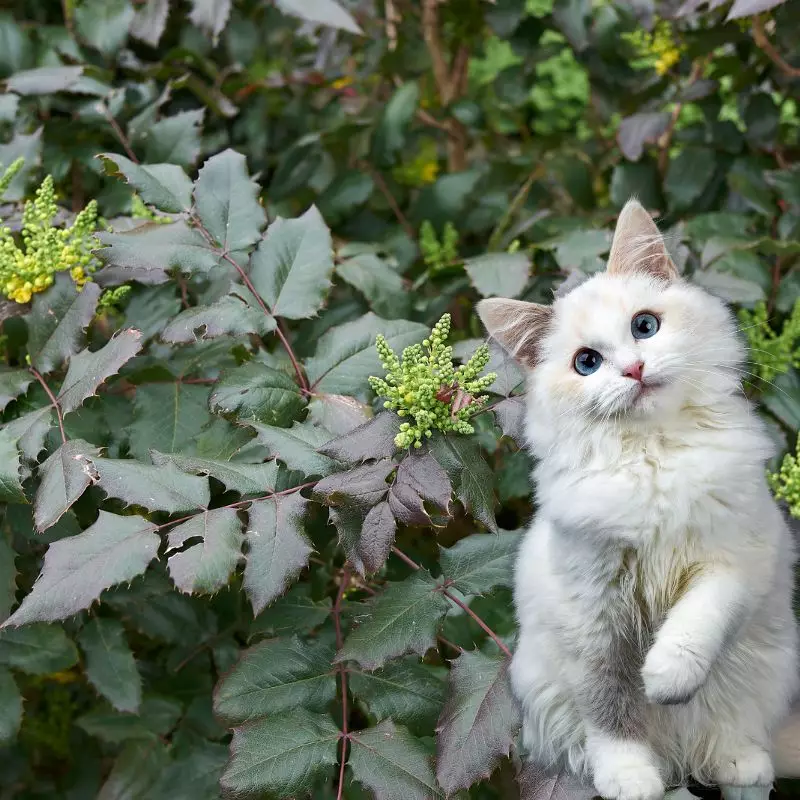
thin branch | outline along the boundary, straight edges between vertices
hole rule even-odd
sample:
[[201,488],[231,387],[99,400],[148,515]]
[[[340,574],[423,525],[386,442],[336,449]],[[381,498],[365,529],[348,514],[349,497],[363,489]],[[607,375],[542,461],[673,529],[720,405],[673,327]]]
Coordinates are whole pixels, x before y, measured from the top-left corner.
[[58,422],[62,443],[66,444],[68,440],[65,434],[63,422],[63,416],[61,408],[55,396],[52,392],[41,374],[32,366],[28,368],[43,388],[57,414]]
[[800,78],[800,68],[795,67],[786,62],[769,39],[764,28],[763,20],[758,16],[753,16],[752,23],[751,33],[755,43],[764,53],[783,73],[792,78]]
[[137,164],[140,163],[131,145],[129,140],[105,103],[100,100],[99,106],[121,144],[127,155],[130,160]]
[[382,175],[371,165],[363,162],[361,167],[366,168],[376,185],[387,201],[398,222],[402,227],[407,236],[412,240],[416,240],[416,233],[401,209],[399,205],[389,189]]
[[[677,102],[674,107],[671,114],[670,120],[664,133],[660,136],[657,143],[659,148],[658,166],[659,172],[662,176],[665,174],[668,163],[669,154],[669,150],[678,120],[683,106],[683,102]],[[700,78],[707,59],[703,58],[694,62],[689,78],[683,89],[684,92],[696,82]]]
[[[338,664],[337,667],[340,674],[342,705],[342,727],[340,765],[337,800],[342,800],[344,787],[344,776],[346,764],[346,752],[348,736],[348,694],[347,671],[343,664]],[[337,650],[341,650],[343,643],[343,638],[341,626],[341,606],[344,594],[350,584],[350,567],[349,562],[345,562],[332,612],[335,631],[335,637]]]
[[422,23],[423,37],[430,55],[436,84],[442,106],[450,105],[451,97],[451,84],[449,67],[445,58],[443,47],[439,34],[438,5],[440,0],[423,0],[422,7]]

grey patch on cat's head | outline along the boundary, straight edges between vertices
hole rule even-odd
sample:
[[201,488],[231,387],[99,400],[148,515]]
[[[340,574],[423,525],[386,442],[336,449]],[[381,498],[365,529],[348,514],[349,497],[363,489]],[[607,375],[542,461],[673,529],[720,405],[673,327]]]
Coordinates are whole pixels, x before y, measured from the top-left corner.
[[589,280],[590,276],[579,269],[575,269],[570,272],[565,280],[553,290],[554,299],[558,299],[565,296],[582,284]]

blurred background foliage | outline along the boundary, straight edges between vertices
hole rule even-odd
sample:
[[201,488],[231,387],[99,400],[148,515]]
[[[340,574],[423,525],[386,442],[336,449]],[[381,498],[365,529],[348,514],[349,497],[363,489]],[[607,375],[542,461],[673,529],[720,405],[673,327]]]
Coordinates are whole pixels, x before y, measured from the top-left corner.
[[[476,298],[497,293],[545,302],[561,280],[602,269],[616,212],[634,194],[658,217],[677,265],[697,282],[737,305],[754,353],[745,391],[758,402],[783,453],[795,449],[800,421],[800,374],[797,369],[800,230],[800,3],[770,1],[430,0],[6,0],[0,12],[0,165],[25,160],[5,194],[0,214],[12,230],[21,220],[18,203],[48,174],[53,176],[65,219],[96,199],[100,216],[119,229],[151,213],[98,153],[121,153],[133,161],[180,164],[193,178],[204,159],[228,147],[245,154],[269,218],[297,216],[315,203],[334,234],[337,279],[324,315],[292,324],[294,348],[306,358],[323,332],[372,310],[382,317],[432,324],[448,310],[463,355],[484,335],[472,310]],[[211,686],[232,665],[243,642],[230,634],[231,620],[242,621],[238,593],[225,591],[208,600],[178,595],[160,573],[146,588],[134,588],[109,606],[125,618],[130,642],[147,685],[160,695],[145,702],[135,721],[103,718],[79,669],[23,668],[18,680],[26,711],[16,743],[0,751],[0,798],[216,797],[227,733],[211,716]],[[494,474],[499,526],[515,530],[530,517],[529,457],[484,415],[476,433]],[[250,621],[252,638],[283,629],[298,608],[319,616],[334,569],[332,546],[314,533],[321,555],[289,602]],[[103,312],[153,334],[178,307],[174,288],[138,286]],[[8,506],[3,513],[3,540],[16,543],[19,593],[30,589],[48,536],[36,538],[25,506]],[[471,604],[499,635],[511,643],[514,627],[508,589],[497,589]],[[519,797],[512,766],[508,761],[468,792],[474,798]],[[211,345],[172,369],[210,371],[238,363],[241,353]],[[443,642],[470,649],[486,635],[464,615],[446,618]],[[402,531],[405,549],[423,557],[433,546],[418,530]],[[473,524],[461,516],[439,533],[442,545],[458,541]],[[153,755],[152,742],[170,740],[169,769]],[[2,339],[11,355],[17,333],[11,320]],[[418,735],[432,738],[434,717],[420,721]],[[335,797],[333,776],[313,796]],[[357,784],[349,784],[344,797],[368,796]],[[188,291],[214,295],[202,281]],[[162,778],[137,783],[150,769]]]

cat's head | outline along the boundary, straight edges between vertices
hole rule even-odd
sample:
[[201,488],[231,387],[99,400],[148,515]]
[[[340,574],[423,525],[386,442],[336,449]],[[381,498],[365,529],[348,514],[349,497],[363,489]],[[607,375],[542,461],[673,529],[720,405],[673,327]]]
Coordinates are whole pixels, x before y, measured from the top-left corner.
[[591,277],[547,306],[514,300],[490,299],[480,302],[477,310],[489,333],[531,373],[534,400],[551,419],[574,419],[576,414],[589,419],[645,418],[689,405],[705,405],[738,388],[738,370],[745,354],[732,315],[721,301],[682,280],[651,217],[637,201],[628,201],[619,217],[606,270]]

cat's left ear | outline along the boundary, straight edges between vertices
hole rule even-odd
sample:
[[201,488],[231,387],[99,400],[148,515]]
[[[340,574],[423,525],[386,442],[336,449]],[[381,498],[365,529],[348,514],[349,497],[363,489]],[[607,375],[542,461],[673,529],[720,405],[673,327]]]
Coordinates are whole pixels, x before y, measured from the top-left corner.
[[498,298],[481,300],[477,305],[477,312],[488,332],[495,339],[515,358],[526,367],[533,368],[540,360],[540,341],[549,328],[553,313],[552,307],[523,301]]
[[627,202],[619,216],[614,235],[606,272],[613,274],[641,273],[669,281],[679,279],[679,273],[665,246],[663,237],[647,211],[638,201],[632,199]]

